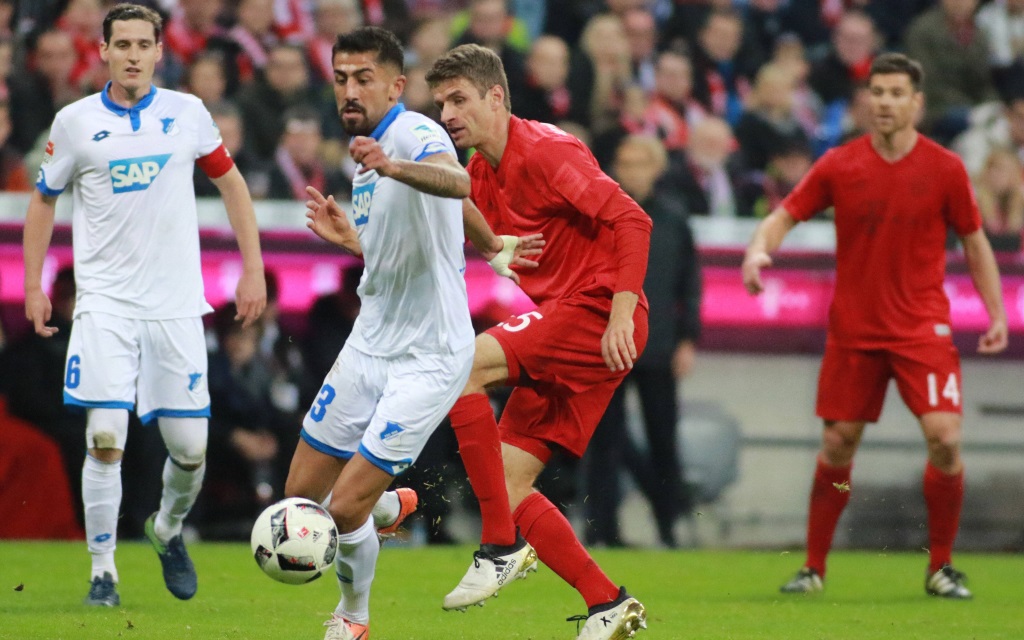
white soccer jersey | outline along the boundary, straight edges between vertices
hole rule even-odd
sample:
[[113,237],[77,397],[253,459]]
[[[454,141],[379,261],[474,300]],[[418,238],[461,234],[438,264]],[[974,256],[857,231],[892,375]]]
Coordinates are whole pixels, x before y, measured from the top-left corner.
[[209,154],[221,145],[220,135],[206,109],[197,97],[153,86],[149,94],[130,110],[111,102],[105,90],[64,107],[55,118],[37,184],[39,191],[54,197],[71,185],[73,202],[73,247],[77,292],[76,315],[90,311],[143,320],[160,320],[200,316],[212,310],[205,300],[200,262],[198,225],[193,183],[194,160]]
[[[374,170],[354,177],[351,210],[348,215],[357,230],[365,262],[365,268],[358,290],[361,308],[349,340],[356,349],[375,356],[389,357],[410,353],[454,352],[474,341],[464,277],[465,265],[461,200],[428,195],[396,180],[379,176]],[[449,137],[435,122],[398,104],[390,110],[371,135],[391,158],[417,161],[436,153],[456,153]]]

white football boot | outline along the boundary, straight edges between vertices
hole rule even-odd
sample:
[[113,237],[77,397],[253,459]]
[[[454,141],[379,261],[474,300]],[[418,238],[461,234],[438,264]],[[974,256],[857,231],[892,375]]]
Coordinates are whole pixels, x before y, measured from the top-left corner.
[[473,563],[455,589],[443,598],[443,610],[465,611],[467,607],[475,605],[482,606],[487,599],[498,595],[500,588],[517,579],[526,578],[528,573],[537,570],[537,556],[535,550],[522,538],[517,536],[517,543],[509,551],[502,553],[490,545],[481,545],[480,549],[473,554]]
[[615,600],[607,604],[591,607],[587,616],[576,616],[568,618],[569,621],[582,621],[585,617],[586,621],[579,633],[576,640],[623,640],[633,637],[637,631],[647,628],[645,607],[638,600],[627,593],[625,587],[620,587],[619,595]]
[[369,630],[367,625],[362,625],[351,622],[340,616],[333,613],[331,619],[327,620],[323,625],[328,627],[323,640],[369,640]]

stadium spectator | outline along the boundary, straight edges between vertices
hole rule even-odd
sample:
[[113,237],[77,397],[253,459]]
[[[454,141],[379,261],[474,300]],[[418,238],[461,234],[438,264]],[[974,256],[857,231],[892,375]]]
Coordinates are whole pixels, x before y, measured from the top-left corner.
[[309,0],[273,0],[273,29],[277,36],[283,41],[299,44],[307,41],[314,35],[316,28],[314,10]]
[[402,100],[406,108],[436,120],[437,116],[437,110],[425,78],[427,67],[416,65],[406,67],[406,86]]
[[274,157],[274,163],[269,175],[269,186],[267,197],[271,199],[305,201],[308,196],[305,190],[309,185],[322,193],[337,194],[351,192],[351,185],[340,171],[327,165],[318,154],[323,139],[320,122],[320,114],[310,107],[296,106],[289,109],[284,115],[284,130]]
[[238,311],[234,303],[228,303],[214,313],[214,324],[218,349],[209,355],[208,380],[211,404],[208,471],[203,499],[200,532],[204,537],[214,539],[246,539],[255,518],[263,508],[283,495],[287,456],[283,456],[279,436],[284,434],[285,424],[271,402],[272,375],[267,362],[260,354],[262,323],[258,321],[245,327],[235,321]]
[[837,230],[837,273],[824,357],[819,378],[817,412],[825,424],[811,491],[805,565],[780,591],[784,593],[805,593],[823,590],[827,559],[836,525],[855,487],[851,487],[852,462],[867,424],[879,419],[890,378],[895,377],[901,397],[918,420],[928,448],[922,488],[928,513],[929,557],[924,586],[929,595],[955,599],[971,598],[962,573],[953,568],[951,557],[962,506],[964,473],[960,450],[962,391],[959,358],[951,337],[948,299],[943,289],[947,233],[953,230],[961,239],[969,272],[989,316],[989,326],[978,342],[979,354],[998,354],[1007,346],[1007,322],[995,259],[983,229],[964,165],[955,155],[917,133],[914,122],[923,105],[921,65],[901,54],[883,54],[874,60],[869,76],[874,121],[871,133],[830,153],[819,160],[800,184],[757,228],[743,262],[743,282],[751,294],[763,291],[761,270],[771,265],[771,257],[793,226],[834,205]]
[[683,195],[689,215],[704,215],[712,217],[727,218],[751,215],[747,205],[742,199],[738,187],[740,183],[740,169],[735,156],[736,142],[730,127],[722,118],[708,117],[697,125],[691,132],[687,146],[684,165],[679,175],[678,188]]
[[986,161],[983,170],[974,177],[975,191],[984,229],[995,246],[1008,245],[1019,251],[1022,233],[1024,233],[1024,165],[1018,155],[1009,149],[996,149],[992,151]]
[[846,11],[839,19],[831,36],[831,46],[823,59],[812,65],[809,80],[810,85],[826,105],[838,102],[848,103],[857,87],[866,83],[872,61],[878,50],[880,43],[873,21],[866,13],[859,11]]
[[752,213],[755,217],[763,218],[776,209],[808,172],[814,159],[810,146],[804,142],[790,141],[783,145],[771,150],[766,168],[757,180],[750,180],[743,185],[744,199],[752,203]]
[[311,375],[320,379],[326,376],[348,338],[360,309],[360,303],[357,290],[364,268],[361,261],[353,261],[342,266],[339,271],[339,285],[337,290],[316,299],[309,309],[306,324],[305,356]]
[[542,36],[533,43],[526,64],[527,71],[524,84],[519,93],[513,111],[520,117],[555,124],[569,120],[585,127],[589,123],[590,91],[592,86],[587,82],[570,85],[570,51],[565,42],[554,36]]
[[63,401],[63,382],[65,378],[65,367],[75,308],[76,290],[73,267],[60,268],[55,277],[51,290],[52,308],[50,324],[58,330],[50,339],[31,332],[11,344],[5,352],[3,363],[6,370],[18,374],[6,376],[7,408],[11,414],[32,424],[54,441],[59,448],[64,466],[64,474],[68,481],[77,519],[82,523],[82,466],[85,459],[82,436],[85,426],[83,414],[66,411]]
[[743,104],[750,89],[750,80],[757,68],[739,55],[743,34],[743,24],[740,14],[732,9],[714,9],[708,16],[699,33],[697,46],[693,56],[694,96],[709,112],[724,119],[732,126],[737,122],[742,112]]
[[602,133],[607,129],[614,126],[618,119],[623,93],[631,83],[632,72],[630,65],[629,44],[621,21],[616,15],[602,14],[592,18],[585,26],[580,39],[580,48],[589,59],[594,72],[594,83],[591,106],[591,128],[596,135]]
[[792,91],[793,113],[809,138],[816,136],[821,122],[823,107],[821,99],[809,84],[811,65],[806,59],[804,46],[795,36],[787,35],[779,39],[774,49],[770,63],[780,67],[788,72],[793,79],[794,85]]
[[809,144],[808,136],[794,113],[794,78],[786,69],[769,63],[759,70],[745,109],[734,130],[745,170],[763,171],[768,162],[769,157],[774,149],[794,143]]
[[14,68],[15,43],[13,39],[9,37],[0,36],[0,100],[8,101],[10,97],[9,84],[9,79]]
[[20,153],[27,154],[52,120],[60,108],[78,98],[80,94],[70,80],[77,58],[73,41],[70,35],[61,31],[51,29],[38,34],[29,48],[28,72],[12,74],[8,81],[13,129],[11,143]]
[[[519,284],[539,308],[478,335],[472,373],[450,416],[469,479],[480,504],[483,521],[482,543],[462,581],[443,600],[445,610],[463,609],[492,597],[507,581],[501,568],[524,575],[538,558],[582,595],[589,611],[580,638],[622,638],[646,624],[643,605],[609,580],[581,545],[566,517],[533,485],[556,449],[563,448],[573,457],[581,457],[612,394],[644,348],[647,336],[647,304],[642,291],[651,227],[650,218],[599,167],[593,155],[575,138],[511,115],[508,85],[499,57],[481,46],[459,46],[435,63],[427,77],[456,147],[477,149],[467,169],[472,179],[472,200],[491,226],[514,232],[522,228],[543,233],[549,243],[556,243],[559,254],[541,261],[537,270],[518,274]],[[484,389],[502,385],[516,386],[502,414],[500,432]]]
[[265,77],[261,76],[240,91],[236,101],[242,113],[247,137],[246,145],[259,159],[267,161],[272,160],[283,131],[283,115],[290,107],[302,105],[317,108],[321,107],[316,93],[310,86],[309,73],[302,48],[288,44],[281,44],[273,47],[269,53]]
[[[520,88],[525,80],[525,57],[528,53],[530,44],[525,26],[508,13],[507,0],[470,0],[468,9],[455,17],[452,22],[452,46],[469,43],[479,44],[493,50],[501,58],[513,86]],[[467,21],[463,29],[463,20]]]
[[[103,21],[104,41],[99,45],[112,79],[102,93],[85,98],[60,111],[51,128],[46,161],[28,206],[24,231],[26,316],[39,336],[50,339],[58,330],[48,325],[52,304],[42,288],[43,262],[52,236],[57,198],[68,186],[74,188],[73,231],[77,237],[102,238],[102,243],[74,243],[75,275],[78,293],[65,375],[64,402],[85,409],[88,453],[82,472],[87,538],[92,561],[90,591],[84,602],[92,606],[119,606],[117,570],[114,561],[117,522],[122,493],[121,463],[127,437],[128,413],[137,407],[143,422],[157,422],[169,454],[164,463],[162,504],[146,523],[146,533],[160,557],[167,588],[180,600],[193,597],[198,581],[179,531],[201,487],[205,464],[209,402],[206,385],[206,356],[201,317],[209,308],[203,296],[195,202],[191,196],[192,158],[205,167],[221,188],[228,214],[242,251],[243,273],[236,292],[240,318],[253,323],[265,304],[262,260],[254,215],[244,181],[223,148],[208,113],[196,98],[157,87],[151,82],[160,52],[161,17],[155,11],[127,3],[113,6]],[[168,163],[168,156],[139,156],[155,146],[188,161]]]
[[974,121],[970,128],[953,141],[951,147],[963,160],[970,175],[977,175],[994,149],[1001,148],[1010,148],[1024,161],[1024,94],[1023,85],[1013,93],[1008,95],[1000,107],[991,109],[976,109]]
[[[651,217],[654,225],[644,290],[651,308],[649,337],[644,353],[614,394],[588,448],[585,465],[587,544],[622,546],[618,524],[618,508],[621,502],[620,471],[627,470],[635,477],[654,513],[659,541],[669,549],[678,545],[673,529],[676,520],[692,511],[684,483],[677,434],[680,412],[677,399],[677,384],[692,370],[700,327],[701,282],[696,248],[683,203],[660,182],[668,168],[668,156],[657,138],[646,136],[630,136],[619,146],[614,164],[614,176],[625,190]],[[625,393],[630,386],[637,391],[642,406],[646,448],[643,454],[626,432]]]
[[166,25],[164,38],[165,54],[176,59],[177,63],[183,67],[191,66],[206,49],[211,38],[222,37],[224,28],[217,22],[224,9],[224,0],[177,0]]
[[654,125],[659,138],[669,151],[679,151],[684,149],[688,141],[689,130],[707,116],[706,110],[692,95],[693,80],[692,73],[692,65],[689,57],[680,51],[668,50],[658,55],[655,71],[655,89],[645,116],[647,122]]
[[14,39],[16,35],[13,29],[14,23],[14,18],[17,12],[17,0],[0,0],[0,40],[5,39]]
[[71,36],[76,53],[76,63],[68,77],[71,84],[81,92],[96,92],[106,83],[107,77],[105,66],[100,58],[96,43],[102,39],[101,25],[103,16],[103,9],[99,0],[70,0],[57,22],[56,27]]
[[745,42],[750,42],[761,55],[762,60],[776,50],[777,44],[780,40],[786,37],[792,37],[799,42],[799,37],[787,30],[787,26],[784,21],[785,0],[750,0],[743,15]]
[[331,84],[333,80],[332,48],[337,35],[349,32],[363,25],[363,18],[358,0],[315,0],[313,13],[315,29],[314,35],[306,40],[306,53],[312,70],[313,82],[317,84]]
[[654,17],[651,11],[645,8],[639,8],[626,11],[620,16],[629,45],[632,74],[632,82],[640,86],[647,92],[653,91],[655,83],[655,69],[658,35]]
[[203,53],[195,56],[189,65],[183,78],[183,89],[199,98],[207,109],[211,109],[222,103],[226,98],[228,85],[223,57],[217,52]]
[[906,30],[906,53],[921,62],[928,81],[923,87],[926,104],[923,126],[940,143],[947,144],[957,135],[967,129],[972,108],[997,98],[988,61],[988,49],[984,33],[974,25],[974,13],[979,0],[940,0],[938,5],[915,19]]
[[1001,95],[1005,95],[1024,74],[1024,0],[995,0],[981,7],[976,16],[975,22],[979,30],[984,34],[988,49],[988,60],[992,70],[994,82]]
[[[235,11],[236,23],[223,34],[219,34],[208,39],[208,48],[223,52],[229,70],[228,77],[243,86],[248,84],[259,78],[270,63],[273,51],[282,41],[274,29],[274,0],[239,0]],[[238,86],[232,85],[229,93],[234,94]]]
[[17,192],[26,192],[32,190],[32,184],[21,154],[12,146],[8,143],[12,130],[10,107],[6,101],[0,99],[0,191]]
[[[256,158],[245,145],[244,125],[239,110],[228,101],[212,106],[209,110],[220,134],[224,147],[245,179],[252,199],[266,199],[269,188],[269,163]],[[217,197],[220,191],[200,167],[194,169],[194,186],[196,195],[202,197]]]
[[405,52],[407,64],[428,68],[434,61],[448,50],[451,40],[450,20],[443,17],[436,17],[419,22],[412,30]]

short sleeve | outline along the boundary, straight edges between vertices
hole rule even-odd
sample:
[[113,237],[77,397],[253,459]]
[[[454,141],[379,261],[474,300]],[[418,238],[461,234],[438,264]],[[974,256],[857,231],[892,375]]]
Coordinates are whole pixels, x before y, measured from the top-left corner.
[[194,106],[194,116],[197,120],[196,125],[197,137],[196,158],[200,158],[208,155],[217,149],[222,143],[220,132],[209,111],[200,102]]
[[948,186],[948,191],[945,215],[948,225],[953,228],[959,237],[964,237],[978,230],[982,225],[980,213],[974,192],[964,165],[958,158],[952,158],[945,182]]
[[60,195],[65,189],[76,173],[76,162],[70,138],[59,114],[52,124],[36,184],[36,188],[45,195],[53,197]]
[[830,151],[817,162],[812,167],[791,192],[782,202],[781,206],[796,220],[805,221],[833,205],[829,176],[835,160],[835,153]]
[[537,150],[535,167],[541,171],[540,179],[545,182],[551,191],[585,216],[595,219],[610,198],[618,192],[620,186],[602,171],[592,153],[579,141],[565,133],[566,140],[552,139],[545,140],[544,148]]
[[436,123],[425,117],[406,117],[398,120],[392,126],[396,128],[394,140],[398,158],[416,161],[420,161],[429,156],[441,153],[448,152],[457,157],[454,147],[447,133]]

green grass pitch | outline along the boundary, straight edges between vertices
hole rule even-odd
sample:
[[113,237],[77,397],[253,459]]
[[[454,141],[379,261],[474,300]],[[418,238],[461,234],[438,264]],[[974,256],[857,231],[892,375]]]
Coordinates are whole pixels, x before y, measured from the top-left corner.
[[[832,558],[825,595],[782,597],[776,588],[801,565],[801,552],[597,551],[595,556],[612,578],[622,582],[648,607],[649,630],[637,636],[642,639],[940,640],[944,639],[1024,639],[1024,557],[1005,555],[957,555],[958,566],[970,575],[975,601],[954,602],[925,597],[923,589],[925,554],[835,553]],[[246,544],[195,544],[190,547],[199,575],[199,592],[192,601],[178,602],[164,589],[155,553],[143,543],[124,543],[117,548],[122,608],[92,610],[79,604],[87,591],[88,560],[83,543],[0,543],[0,640],[63,640],[322,639],[321,625],[337,602],[337,587],[332,575],[300,587],[277,584],[259,573]],[[466,613],[446,613],[439,608],[442,597],[460,578],[472,553],[468,547],[412,549],[386,546],[381,555],[371,603],[373,640],[573,640],[576,626],[564,618],[584,611],[581,598],[546,568],[508,587],[500,597]]]

